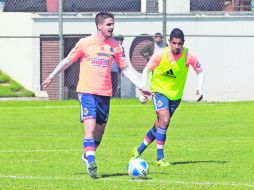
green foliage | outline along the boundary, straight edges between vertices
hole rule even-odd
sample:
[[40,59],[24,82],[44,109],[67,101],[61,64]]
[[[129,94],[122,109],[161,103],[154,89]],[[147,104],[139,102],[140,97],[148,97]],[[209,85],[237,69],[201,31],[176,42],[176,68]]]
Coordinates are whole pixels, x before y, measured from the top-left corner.
[[86,173],[85,164],[81,161],[83,133],[83,128],[79,121],[79,113],[80,109],[78,101],[61,101],[21,102],[0,102],[0,136],[1,140],[0,147],[0,189],[13,189],[18,190],[29,189],[52,189],[67,190],[72,189],[97,190],[152,190],[156,189],[193,190],[241,190],[254,189],[254,149],[254,130],[253,126],[254,120],[253,114],[254,102],[216,103],[190,103],[182,102],[171,121],[167,136],[167,141],[165,145],[165,154],[167,159],[172,165],[167,168],[159,168],[154,165],[156,157],[156,146],[154,141],[141,156],[150,165],[148,178],[144,180],[132,180],[127,174],[127,166],[132,148],[142,142],[148,129],[151,128],[156,117],[151,103],[143,105],[136,100],[112,100],[111,105],[110,116],[103,140],[96,153],[99,180],[92,180]]
[[26,89],[21,85],[12,79],[7,75],[1,71],[0,72],[0,98],[3,97],[33,97],[34,95],[34,93]]
[[6,83],[10,81],[10,79],[7,75],[3,74],[0,73],[0,83]]

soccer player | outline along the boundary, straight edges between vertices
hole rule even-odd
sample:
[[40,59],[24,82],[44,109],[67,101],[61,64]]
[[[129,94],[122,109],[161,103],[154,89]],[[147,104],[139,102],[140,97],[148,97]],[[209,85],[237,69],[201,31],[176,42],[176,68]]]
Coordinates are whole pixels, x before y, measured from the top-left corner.
[[119,43],[112,36],[114,28],[114,18],[113,14],[106,12],[100,12],[95,16],[95,21],[97,29],[97,33],[89,37],[80,39],[67,57],[63,59],[49,76],[45,80],[42,85],[46,87],[50,84],[54,76],[62,72],[78,59],[80,58],[80,66],[79,79],[76,91],[77,91],[81,107],[80,118],[84,125],[84,142],[83,144],[85,152],[82,156],[83,161],[86,163],[87,171],[93,179],[97,178],[97,167],[95,159],[95,152],[101,142],[108,118],[110,102],[110,98],[112,95],[111,70],[113,58],[124,75],[139,88],[144,95],[150,95],[149,91],[143,90],[141,88],[141,81],[139,81],[133,68],[124,56],[123,49]]
[[[180,104],[188,72],[190,66],[194,69],[197,75],[198,83],[198,89],[195,94],[198,95],[197,101],[201,101],[203,97],[203,87],[204,79],[203,70],[197,58],[190,50],[183,46],[184,44],[184,34],[182,30],[176,28],[171,31],[169,42],[169,47],[166,47],[153,55],[147,64],[143,71],[142,78],[142,85],[148,89],[150,88],[151,92],[154,92],[153,101],[157,117],[152,128],[149,129],[144,140],[139,147],[134,147],[131,159],[139,157],[146,148],[156,139],[157,151],[157,159],[156,164],[161,167],[166,167],[170,165],[164,158],[164,145],[166,141],[166,133],[171,119],[175,111]],[[140,100],[142,103],[146,103],[147,98],[141,96]]]

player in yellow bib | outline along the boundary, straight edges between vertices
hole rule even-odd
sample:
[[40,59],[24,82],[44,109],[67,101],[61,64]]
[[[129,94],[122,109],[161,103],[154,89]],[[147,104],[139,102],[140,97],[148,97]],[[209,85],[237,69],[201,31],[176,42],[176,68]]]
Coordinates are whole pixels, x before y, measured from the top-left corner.
[[[203,97],[203,87],[204,79],[202,67],[197,58],[192,52],[183,46],[184,42],[184,35],[182,30],[176,28],[171,31],[169,42],[169,47],[166,47],[153,55],[147,64],[143,72],[142,81],[143,86],[151,90],[154,94],[153,101],[157,117],[153,127],[148,131],[144,140],[140,145],[141,146],[133,148],[132,158],[139,157],[149,144],[156,140],[157,150],[157,159],[156,164],[161,167],[166,167],[171,164],[164,159],[164,146],[166,139],[166,132],[174,112],[180,104],[183,93],[188,72],[190,65],[194,69],[197,74],[198,82],[198,89],[196,93],[198,96],[197,101],[201,101]],[[140,101],[145,104],[146,100],[142,95]]]

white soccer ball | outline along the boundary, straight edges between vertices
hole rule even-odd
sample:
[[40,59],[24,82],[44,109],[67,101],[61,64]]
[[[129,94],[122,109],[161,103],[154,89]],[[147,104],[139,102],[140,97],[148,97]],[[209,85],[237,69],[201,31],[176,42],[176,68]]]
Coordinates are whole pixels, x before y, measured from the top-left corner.
[[128,174],[134,178],[141,178],[146,177],[146,176],[148,173],[148,167],[149,169],[148,163],[144,160],[140,158],[136,158],[138,159],[134,159],[129,162],[128,167]]

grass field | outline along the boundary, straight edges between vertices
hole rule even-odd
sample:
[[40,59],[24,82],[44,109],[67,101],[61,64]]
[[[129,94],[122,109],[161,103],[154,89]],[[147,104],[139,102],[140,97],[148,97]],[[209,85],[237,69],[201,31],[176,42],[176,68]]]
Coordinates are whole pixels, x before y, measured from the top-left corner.
[[96,155],[98,168],[99,180],[92,180],[86,173],[85,166],[81,160],[83,136],[83,128],[79,121],[79,103],[75,101],[51,102],[0,102],[0,190],[17,189],[21,190],[38,189],[66,190],[81,189],[105,190],[160,189],[202,189],[216,190],[221,189],[225,190],[254,189],[254,102],[222,103],[182,103],[172,119],[170,129],[167,134],[167,140],[165,154],[167,159],[172,165],[167,168],[159,168],[154,165],[156,154],[155,144],[153,144],[144,152],[143,157],[149,164],[150,172],[146,180],[132,180],[127,174],[127,165],[132,148],[142,141],[146,132],[151,126],[155,117],[152,104],[142,105],[135,100],[112,100],[109,122],[101,145]]

